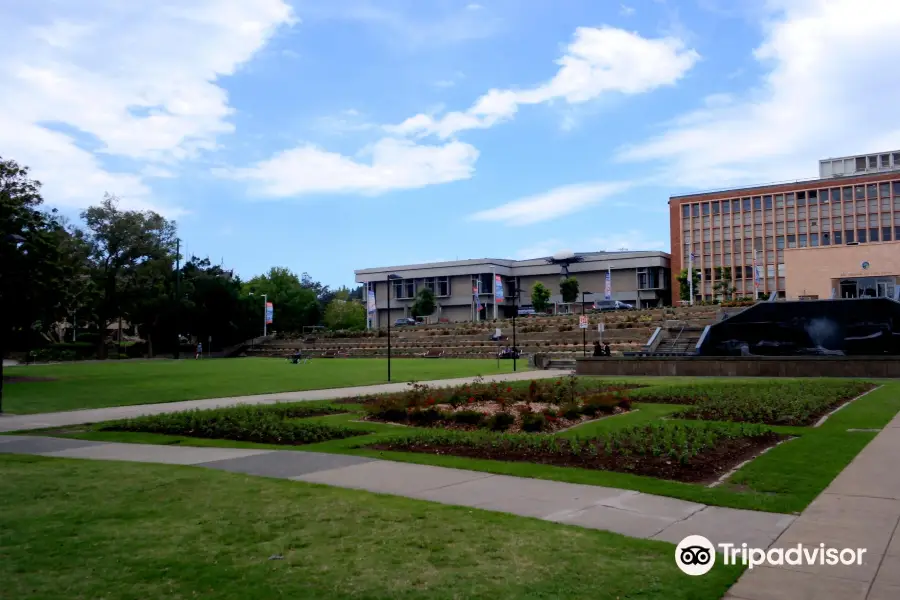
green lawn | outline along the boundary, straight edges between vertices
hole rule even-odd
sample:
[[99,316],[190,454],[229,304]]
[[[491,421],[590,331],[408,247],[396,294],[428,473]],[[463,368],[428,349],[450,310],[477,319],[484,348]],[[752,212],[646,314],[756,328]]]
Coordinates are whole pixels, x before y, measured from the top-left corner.
[[[53,378],[57,380],[10,383],[4,385],[4,411],[14,414],[25,414],[200,399],[378,384],[387,383],[387,361],[383,359],[313,359],[309,364],[293,365],[284,359],[266,358],[244,358],[240,359],[185,360],[159,360],[135,362],[100,362],[5,368],[5,375]],[[512,372],[512,362],[483,359],[392,359],[392,381],[397,382],[430,380]],[[519,361],[519,370],[527,370],[527,363]]]
[[[900,410],[900,382],[885,382],[883,386],[837,412],[820,427],[776,427],[772,429],[797,436],[753,461],[734,474],[726,484],[715,488],[614,472],[523,463],[473,459],[453,456],[371,450],[360,446],[386,440],[393,436],[409,433],[411,428],[377,423],[354,423],[359,414],[331,415],[310,420],[374,430],[378,433],[297,447],[302,450],[360,455],[402,461],[520,476],[630,489],[714,505],[786,513],[802,511],[875,436],[875,432],[852,432],[847,429],[878,429],[886,425]],[[633,412],[592,422],[561,434],[585,436],[668,418],[683,407],[672,405],[635,403]],[[84,432],[67,434],[86,439],[166,444],[272,448],[276,446],[141,433],[102,432],[93,427]],[[641,379],[646,383],[671,383],[671,378],[656,380]]]
[[124,599],[210,598],[241,600],[278,598],[381,599],[444,599],[473,598],[718,600],[741,573],[739,569],[720,565],[704,577],[683,576],[674,563],[674,545],[502,514],[348,490],[193,468],[0,455],[0,559],[3,598]]

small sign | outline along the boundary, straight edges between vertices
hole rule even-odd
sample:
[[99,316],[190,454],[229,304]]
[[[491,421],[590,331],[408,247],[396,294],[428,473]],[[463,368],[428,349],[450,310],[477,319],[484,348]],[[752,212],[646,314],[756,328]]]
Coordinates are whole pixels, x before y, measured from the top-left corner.
[[579,317],[579,328],[582,329],[587,329],[589,325],[588,322],[588,317],[585,315],[583,315]]
[[210,336],[212,335],[208,336],[208,342],[211,343],[212,337]]

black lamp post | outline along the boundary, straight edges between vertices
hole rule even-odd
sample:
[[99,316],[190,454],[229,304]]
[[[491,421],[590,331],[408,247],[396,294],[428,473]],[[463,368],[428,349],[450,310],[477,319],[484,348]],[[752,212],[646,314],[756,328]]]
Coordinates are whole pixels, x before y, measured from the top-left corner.
[[513,371],[517,371],[517,359],[518,351],[516,341],[516,318],[519,307],[519,294],[523,291],[516,287],[514,290],[514,296],[515,300],[512,320],[513,328]]
[[[585,294],[592,294],[592,292],[582,291],[582,316],[586,316],[585,309]],[[586,356],[586,333],[587,329],[586,327],[582,329],[583,335],[583,356],[587,357]]]
[[[2,414],[3,384],[3,362],[4,350],[2,346],[2,341],[6,338],[5,323],[5,316],[7,312],[2,302],[3,298],[0,295],[0,323],[2,323],[0,333],[0,414]],[[26,239],[17,234],[7,234],[1,242],[5,249],[7,244],[11,244],[18,250]],[[0,290],[1,295],[3,290]]]
[[402,279],[399,275],[393,274],[389,274],[387,277],[387,381],[391,382],[391,322],[391,309],[390,305],[392,281]]

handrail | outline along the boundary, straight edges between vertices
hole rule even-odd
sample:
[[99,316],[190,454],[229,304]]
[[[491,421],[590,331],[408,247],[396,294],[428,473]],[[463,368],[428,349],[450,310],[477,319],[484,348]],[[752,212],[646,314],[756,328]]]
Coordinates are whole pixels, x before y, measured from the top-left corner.
[[695,347],[695,350],[699,351],[711,327],[712,326],[708,325],[704,328],[704,330],[699,339]]

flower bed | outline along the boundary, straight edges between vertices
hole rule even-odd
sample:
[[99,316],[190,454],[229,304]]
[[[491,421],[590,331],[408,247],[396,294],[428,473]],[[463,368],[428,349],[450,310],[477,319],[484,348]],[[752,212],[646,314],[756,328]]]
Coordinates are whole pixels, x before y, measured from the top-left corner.
[[631,410],[631,403],[627,391],[637,386],[600,383],[588,389],[581,389],[574,376],[549,382],[531,381],[527,387],[514,387],[497,383],[487,384],[480,382],[449,388],[433,388],[418,384],[411,384],[407,392],[359,399],[367,411],[366,420],[462,430],[487,429],[498,431],[529,432],[550,432],[571,427],[586,421]]
[[195,410],[135,418],[113,422],[102,427],[103,430],[154,433],[214,439],[222,439],[251,442],[293,445],[309,444],[367,434],[371,432],[350,428],[303,421],[299,418],[347,412],[337,407],[324,406],[314,407],[276,404],[267,406],[245,406],[208,410]]
[[874,388],[873,383],[854,381],[809,381],[751,382],[663,386],[644,389],[634,394],[634,400],[647,402],[692,405],[688,409],[678,414],[680,418],[769,424],[776,425],[805,426],[813,424],[824,414]]
[[614,471],[687,482],[712,482],[738,464],[787,437],[762,426],[747,424],[736,425],[663,423],[638,426],[589,438],[566,438],[518,434],[472,433],[446,431],[420,432],[369,446],[378,450],[401,451],[542,464]]

